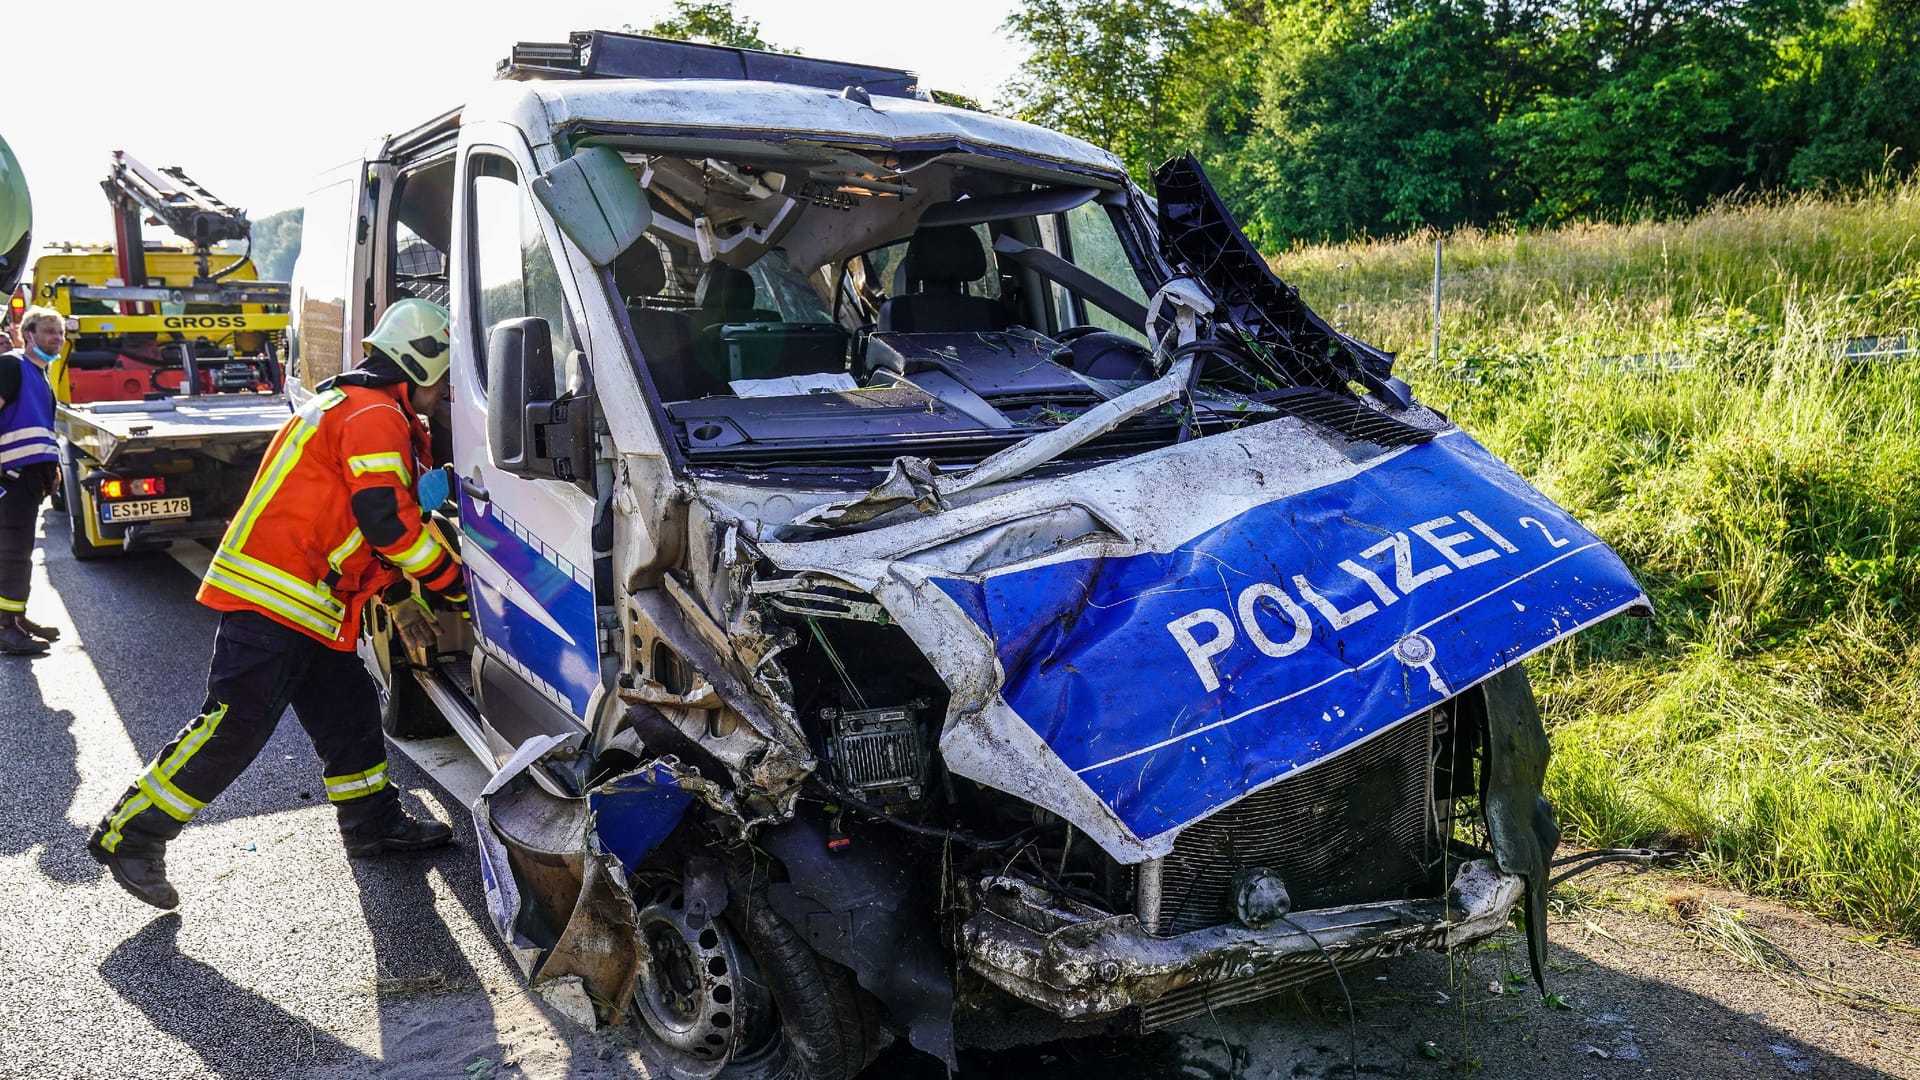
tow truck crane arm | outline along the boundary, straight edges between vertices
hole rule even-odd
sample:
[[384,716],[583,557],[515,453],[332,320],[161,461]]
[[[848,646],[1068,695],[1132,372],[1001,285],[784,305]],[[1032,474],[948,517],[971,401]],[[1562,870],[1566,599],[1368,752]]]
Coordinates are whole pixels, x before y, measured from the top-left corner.
[[211,246],[230,239],[250,243],[251,223],[244,211],[227,205],[187,176],[179,166],[154,170],[123,151],[113,151],[110,175],[101,184],[114,210],[116,247],[122,279],[130,283],[146,282],[142,211],[150,212],[177,235],[193,243],[198,265],[195,285],[211,285],[240,264],[244,257],[218,274],[210,274]]

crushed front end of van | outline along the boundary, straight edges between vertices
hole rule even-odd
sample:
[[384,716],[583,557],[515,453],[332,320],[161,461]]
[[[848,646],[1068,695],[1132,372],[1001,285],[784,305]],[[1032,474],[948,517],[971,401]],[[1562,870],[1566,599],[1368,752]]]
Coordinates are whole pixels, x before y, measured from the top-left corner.
[[[481,687],[459,731],[499,767],[476,809],[494,918],[534,984],[583,1019],[638,1023],[678,1075],[852,1077],[892,1033],[952,1064],[955,1011],[1028,1005],[1064,1018],[1156,1029],[1409,948],[1451,948],[1495,933],[1521,904],[1538,973],[1547,872],[1559,831],[1542,793],[1548,741],[1521,663],[1541,648],[1648,601],[1607,545],[1396,379],[1390,356],[1330,328],[1257,256],[1191,158],[1167,163],[1150,200],[1108,154],[1059,134],[885,90],[882,70],[861,87],[621,73],[621,35],[580,35],[563,60],[600,76],[538,83],[496,113],[551,129],[535,138],[539,204],[568,239],[551,263],[566,275],[577,371],[570,392],[532,402],[499,372],[561,356],[558,323],[518,314],[489,338],[490,397],[459,390],[486,428],[458,514],[475,600],[471,668],[438,662]],[[565,487],[549,508],[515,509],[524,478]],[[525,460],[509,469],[498,432],[526,418]],[[562,719],[531,738],[521,718],[542,708]]]

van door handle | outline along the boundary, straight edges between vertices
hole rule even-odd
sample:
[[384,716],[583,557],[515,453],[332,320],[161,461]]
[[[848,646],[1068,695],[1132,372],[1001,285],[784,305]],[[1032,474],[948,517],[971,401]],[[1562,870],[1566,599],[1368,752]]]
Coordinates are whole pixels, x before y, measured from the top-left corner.
[[490,502],[490,494],[487,488],[478,481],[468,477],[462,476],[459,481],[461,489],[468,497],[478,502]]

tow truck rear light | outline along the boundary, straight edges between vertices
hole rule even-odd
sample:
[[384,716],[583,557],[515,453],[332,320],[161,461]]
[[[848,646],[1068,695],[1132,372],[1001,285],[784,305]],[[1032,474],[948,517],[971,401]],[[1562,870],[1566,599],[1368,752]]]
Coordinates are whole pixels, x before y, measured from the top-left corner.
[[102,499],[112,500],[126,498],[144,498],[162,496],[165,492],[165,482],[163,477],[148,477],[144,478],[122,479],[118,478],[103,480],[99,486],[99,494]]
[[11,322],[17,326],[23,317],[27,304],[27,290],[25,286],[19,286],[11,295],[8,302],[8,308]]

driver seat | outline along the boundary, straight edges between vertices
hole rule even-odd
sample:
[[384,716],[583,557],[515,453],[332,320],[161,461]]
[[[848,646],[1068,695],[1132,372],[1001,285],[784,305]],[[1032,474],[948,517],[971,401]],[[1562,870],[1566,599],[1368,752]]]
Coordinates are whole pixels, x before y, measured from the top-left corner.
[[976,232],[966,225],[922,227],[910,239],[902,268],[908,291],[882,303],[878,316],[878,330],[911,333],[942,333],[1005,330],[1009,321],[1001,304],[990,298],[967,295],[964,284],[980,279],[987,271],[987,259]]

